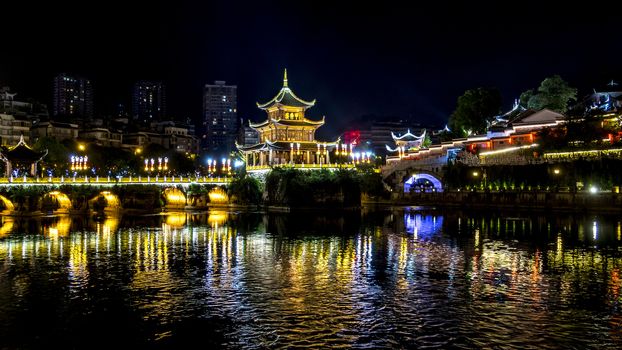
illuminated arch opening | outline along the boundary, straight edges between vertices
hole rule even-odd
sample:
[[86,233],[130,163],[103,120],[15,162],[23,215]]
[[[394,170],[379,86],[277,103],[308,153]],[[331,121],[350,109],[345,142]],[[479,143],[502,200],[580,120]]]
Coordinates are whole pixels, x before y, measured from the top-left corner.
[[229,199],[227,194],[225,190],[223,188],[219,187],[214,187],[208,194],[210,202],[210,203],[217,204],[224,204],[228,203]]
[[68,212],[71,208],[71,201],[67,195],[59,191],[53,191],[46,194],[43,198],[43,203],[42,205],[43,209],[51,210],[59,212]]
[[415,174],[405,181],[404,186],[404,193],[410,193],[411,191],[424,192],[442,192],[443,188],[442,184],[440,180],[434,176],[429,174],[422,173],[420,174]]
[[121,202],[119,198],[116,194],[112,193],[109,191],[103,191],[89,201],[89,208],[96,208],[99,204],[97,203],[102,197],[105,202],[105,205],[103,209],[109,211],[115,211],[121,209]]
[[4,196],[0,195],[0,201],[2,204],[4,208],[4,210],[9,211],[13,211],[15,208],[12,202]]
[[164,196],[166,200],[166,206],[182,207],[186,205],[186,197],[182,191],[176,188],[166,188],[164,191]]

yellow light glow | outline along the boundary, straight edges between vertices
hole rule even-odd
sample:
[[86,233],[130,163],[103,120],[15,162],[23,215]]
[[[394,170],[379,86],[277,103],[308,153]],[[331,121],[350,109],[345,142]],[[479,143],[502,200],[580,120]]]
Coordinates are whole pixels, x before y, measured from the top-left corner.
[[71,226],[71,217],[64,215],[66,216],[59,216],[57,222],[44,229],[44,235],[54,239],[67,236],[69,234]]
[[80,151],[84,151],[86,147],[85,146],[84,144],[80,144],[79,143],[78,148]]
[[221,226],[228,220],[228,213],[223,211],[212,211],[214,212],[209,212],[208,219],[208,223],[211,227],[216,225]]
[[228,197],[227,193],[221,188],[220,187],[216,187],[210,191],[208,195],[210,200],[210,203],[220,203],[220,204],[224,203],[228,203],[229,198]]
[[187,204],[186,203],[186,198],[182,191],[176,188],[167,188],[165,191],[165,195],[167,203],[167,205],[175,205],[179,206]]
[[181,228],[185,225],[187,218],[187,217],[186,213],[168,213],[166,217],[166,224],[173,228]]
[[3,216],[2,219],[2,225],[0,228],[0,238],[2,238],[8,235],[12,231],[14,224],[13,218],[8,216]]
[[9,211],[13,211],[14,210],[14,206],[12,202],[8,199],[5,197],[0,195],[0,201],[4,204],[5,210]]
[[485,157],[485,156],[503,153],[511,152],[523,149],[533,148],[538,146],[538,144],[531,144],[529,145],[521,146],[505,148],[503,149],[485,152],[481,152],[480,155],[481,157]]
[[61,210],[69,210],[71,207],[71,202],[68,196],[65,194],[59,191],[52,191],[48,193],[48,195],[54,198],[58,203],[59,204],[58,209]]

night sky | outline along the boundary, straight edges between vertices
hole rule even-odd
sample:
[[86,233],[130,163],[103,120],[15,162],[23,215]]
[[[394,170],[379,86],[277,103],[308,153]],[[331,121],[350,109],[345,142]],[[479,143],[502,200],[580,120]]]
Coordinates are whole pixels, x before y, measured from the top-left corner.
[[53,76],[62,71],[84,76],[92,80],[95,88],[95,109],[102,114],[113,112],[115,103],[129,104],[132,84],[137,79],[162,80],[167,86],[168,110],[172,116],[197,119],[201,116],[203,84],[221,80],[238,85],[238,116],[258,120],[265,117],[254,102],[269,100],[280,89],[283,67],[288,69],[290,86],[301,98],[318,101],[308,114],[312,118],[327,117],[325,132],[335,132],[362,115],[410,117],[423,123],[443,124],[454,108],[457,97],[470,87],[493,86],[501,90],[506,108],[524,90],[535,87],[547,76],[559,74],[583,94],[613,79],[622,79],[622,55],[620,10],[603,3],[584,4],[576,10],[545,8],[540,4],[523,2],[513,5],[505,2],[498,8],[470,3],[458,6],[442,2],[436,7],[401,6],[396,2],[373,2],[373,6],[354,1],[351,5],[300,1],[249,3],[227,1],[97,1],[58,1],[35,2],[17,1],[2,4],[3,42],[0,58],[0,84],[9,86],[22,97],[29,96],[50,103]]

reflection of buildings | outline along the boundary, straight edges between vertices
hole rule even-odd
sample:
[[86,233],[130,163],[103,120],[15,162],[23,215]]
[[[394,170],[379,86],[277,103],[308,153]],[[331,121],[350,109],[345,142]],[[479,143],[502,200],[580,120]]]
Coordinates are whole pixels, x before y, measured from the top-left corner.
[[209,225],[213,228],[215,228],[219,226],[222,226],[227,222],[228,218],[228,213],[225,211],[210,211],[209,214],[207,221]]
[[43,226],[43,232],[45,236],[55,239],[62,237],[67,237],[70,231],[72,222],[71,217],[67,215],[61,215],[52,219],[55,220],[47,225]]
[[[359,226],[354,234],[301,235],[299,231],[291,230],[281,235],[252,226],[238,231],[245,224],[234,219],[218,218],[219,212],[196,219],[201,225],[190,225],[192,214],[156,218],[168,224],[181,226],[168,232],[158,229],[160,222],[140,228],[133,226],[110,235],[78,230],[65,237],[50,239],[42,235],[17,235],[0,239],[0,266],[11,274],[18,292],[46,285],[41,280],[34,284],[31,274],[39,264],[62,276],[51,285],[66,287],[79,296],[91,297],[93,289],[110,286],[109,265],[122,273],[121,288],[137,297],[132,307],[140,310],[143,319],[170,323],[188,316],[194,310],[208,315],[234,315],[242,331],[232,330],[238,339],[254,346],[268,327],[280,335],[272,344],[279,347],[296,342],[317,342],[317,334],[335,334],[335,330],[354,333],[350,345],[357,341],[361,320],[378,321],[375,330],[383,334],[410,334],[419,322],[449,320],[438,325],[443,329],[457,325],[466,332],[490,326],[490,318],[473,317],[472,311],[495,316],[495,323],[513,331],[512,325],[532,319],[547,326],[534,331],[539,334],[567,326],[578,309],[583,314],[601,316],[603,311],[612,310],[613,316],[597,321],[605,334],[617,326],[622,260],[615,251],[593,249],[593,220],[584,220],[586,250],[575,248],[576,233],[557,234],[559,228],[569,223],[551,226],[551,235],[537,236],[550,241],[534,245],[532,239],[549,221],[505,219],[494,217],[465,217],[435,218],[437,226],[459,225],[463,230],[444,229],[442,236],[434,222],[434,214],[395,211]],[[620,224],[597,222],[599,243],[606,236],[616,239]],[[11,293],[18,303],[28,298],[28,293]],[[570,312],[550,313],[551,305]],[[434,239],[413,239],[415,228],[419,238],[434,235]],[[573,334],[584,333],[583,327],[573,327]],[[598,305],[586,307],[585,300],[595,301]],[[296,324],[298,332],[288,332],[292,324]],[[218,229],[209,226],[206,222],[218,223]],[[516,305],[538,305],[521,309]],[[512,331],[501,335],[513,337]]]
[[404,215],[404,228],[406,233],[413,234],[415,239],[428,239],[437,234],[440,233],[443,226],[443,216],[429,215],[413,212],[406,211]]
[[9,235],[13,229],[14,224],[14,220],[12,217],[8,216],[0,216],[1,223],[0,230],[0,238],[3,238]]

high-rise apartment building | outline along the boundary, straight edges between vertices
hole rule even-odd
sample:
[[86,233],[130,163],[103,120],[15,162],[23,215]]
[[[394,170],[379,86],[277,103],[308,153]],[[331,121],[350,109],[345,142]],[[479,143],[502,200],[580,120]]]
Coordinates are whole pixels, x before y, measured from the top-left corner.
[[93,106],[93,88],[91,82],[86,79],[62,73],[54,78],[53,93],[53,117],[84,118],[92,118],[94,113]]
[[164,84],[160,82],[148,81],[139,81],[134,85],[132,110],[134,120],[147,124],[152,122],[161,121],[166,119],[166,96]]
[[201,143],[202,151],[216,155],[227,155],[235,146],[235,141],[238,134],[239,125],[239,121],[237,117],[237,85],[226,85],[226,81],[215,81],[214,84],[206,84],[204,91],[204,113]]

